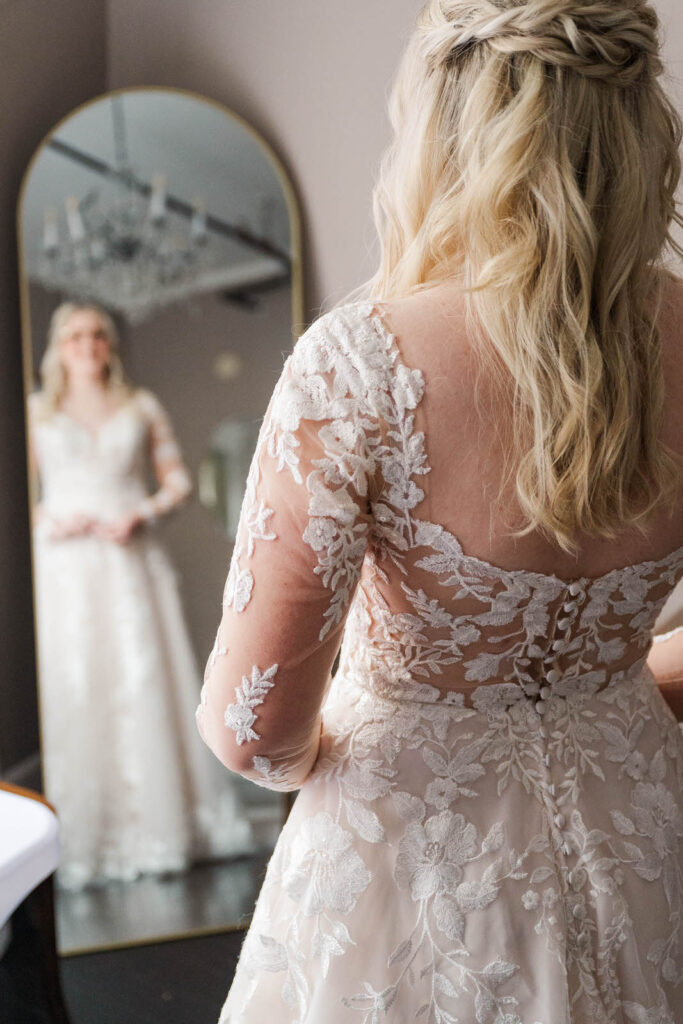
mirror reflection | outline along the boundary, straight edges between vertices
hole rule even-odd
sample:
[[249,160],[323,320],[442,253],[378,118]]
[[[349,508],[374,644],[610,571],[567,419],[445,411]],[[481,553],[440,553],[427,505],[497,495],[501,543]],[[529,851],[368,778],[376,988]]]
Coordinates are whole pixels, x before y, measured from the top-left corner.
[[201,686],[199,665],[209,649],[250,461],[265,406],[292,340],[292,321],[301,320],[296,226],[289,187],[267,146],[242,120],[199,97],[171,90],[135,89],[97,99],[62,122],[41,146],[26,176],[20,211],[36,621],[44,790],[61,817],[62,857],[58,874],[58,941],[63,952],[244,923],[286,812],[285,797],[226,772],[200,740],[193,720]]

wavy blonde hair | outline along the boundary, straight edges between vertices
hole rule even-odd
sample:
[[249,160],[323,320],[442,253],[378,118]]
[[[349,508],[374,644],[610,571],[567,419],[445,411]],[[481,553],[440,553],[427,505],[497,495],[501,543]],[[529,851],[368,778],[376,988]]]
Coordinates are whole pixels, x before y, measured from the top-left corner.
[[40,364],[40,376],[42,388],[39,394],[38,410],[41,416],[49,417],[57,410],[66,390],[67,378],[60,356],[59,349],[62,336],[70,318],[76,313],[86,311],[95,313],[103,327],[109,344],[110,354],[106,380],[107,386],[121,392],[125,397],[131,389],[125,375],[119,352],[119,337],[114,320],[106,310],[96,304],[67,301],[60,304],[52,314],[48,331],[48,342]]
[[675,501],[681,473],[673,456],[660,440],[664,393],[657,314],[662,300],[658,262],[667,244],[680,257],[683,253],[670,233],[672,222],[683,225],[674,197],[680,174],[681,120],[658,80],[662,72],[656,11],[645,0],[430,0],[423,8],[400,65],[388,105],[395,138],[383,158],[372,201],[382,250],[378,271],[362,291],[374,298],[389,299],[462,275],[469,328],[481,342],[480,351],[514,399],[513,436],[505,480],[514,479],[525,524],[516,536],[540,529],[571,552],[577,531],[610,538],[628,524],[643,529],[658,507]]

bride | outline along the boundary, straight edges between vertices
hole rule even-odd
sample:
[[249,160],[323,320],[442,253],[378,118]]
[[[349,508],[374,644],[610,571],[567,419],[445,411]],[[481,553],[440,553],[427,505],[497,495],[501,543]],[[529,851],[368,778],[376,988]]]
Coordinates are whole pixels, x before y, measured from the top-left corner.
[[[176,573],[154,532],[155,522],[184,502],[192,485],[165,411],[153,393],[125,382],[113,320],[101,308],[66,301],[55,310],[41,367],[42,389],[29,397],[29,456],[41,495],[33,517],[43,766],[46,793],[61,815],[62,856],[56,880],[67,889],[115,879],[131,880],[144,873],[182,870],[195,860],[240,854],[251,849],[251,828],[234,787],[201,744],[191,720],[199,688],[199,675],[183,614]],[[151,470],[159,486],[150,495],[146,481]]]
[[380,245],[380,264],[355,301],[345,300],[316,319],[285,358],[254,452],[216,637],[197,714],[199,732],[226,768],[275,791],[299,791],[272,853],[220,1018],[220,1024],[676,1024],[683,1020],[683,732],[648,663],[655,622],[683,575],[683,280],[666,270],[668,251],[683,255],[670,230],[683,222],[676,200],[683,124],[662,88],[656,11],[646,0],[426,0],[401,61],[390,97],[393,137],[373,195]]

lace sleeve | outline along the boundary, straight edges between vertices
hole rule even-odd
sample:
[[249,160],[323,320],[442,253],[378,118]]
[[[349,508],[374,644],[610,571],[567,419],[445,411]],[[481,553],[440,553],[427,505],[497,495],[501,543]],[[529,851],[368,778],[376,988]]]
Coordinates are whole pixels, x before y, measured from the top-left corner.
[[298,788],[311,769],[319,748],[322,707],[349,606],[359,578],[370,527],[369,485],[374,469],[374,422],[368,406],[368,389],[357,363],[360,354],[348,351],[348,341],[327,313],[300,338],[286,362],[265,414],[250,469],[224,595],[223,614],[206,670],[197,720],[201,737],[227,767],[265,787],[284,791]]
[[153,521],[163,515],[168,513],[188,497],[192,489],[191,477],[182,456],[169,416],[157,398],[150,391],[140,390],[137,395],[137,400],[148,420],[150,429],[150,452],[155,475],[158,483],[158,489],[141,503],[137,510],[144,520]]

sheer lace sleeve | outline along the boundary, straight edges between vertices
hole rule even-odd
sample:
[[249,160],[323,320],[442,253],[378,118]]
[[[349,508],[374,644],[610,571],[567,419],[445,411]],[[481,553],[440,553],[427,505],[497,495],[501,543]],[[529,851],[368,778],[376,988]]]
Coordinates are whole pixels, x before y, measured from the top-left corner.
[[225,766],[270,789],[291,790],[299,787],[311,769],[320,746],[321,710],[351,599],[355,591],[367,545],[371,517],[369,491],[375,467],[376,430],[369,400],[370,388],[361,349],[348,337],[342,321],[327,313],[300,338],[285,363],[266,412],[250,468],[235,545],[224,592],[223,615],[206,671],[196,722],[203,739]]
[[149,422],[150,430],[150,452],[155,474],[159,488],[139,505],[138,512],[144,519],[152,521],[169,512],[186,499],[192,490],[191,478],[182,456],[169,416],[155,395],[148,391],[140,389],[137,393],[136,398]]

